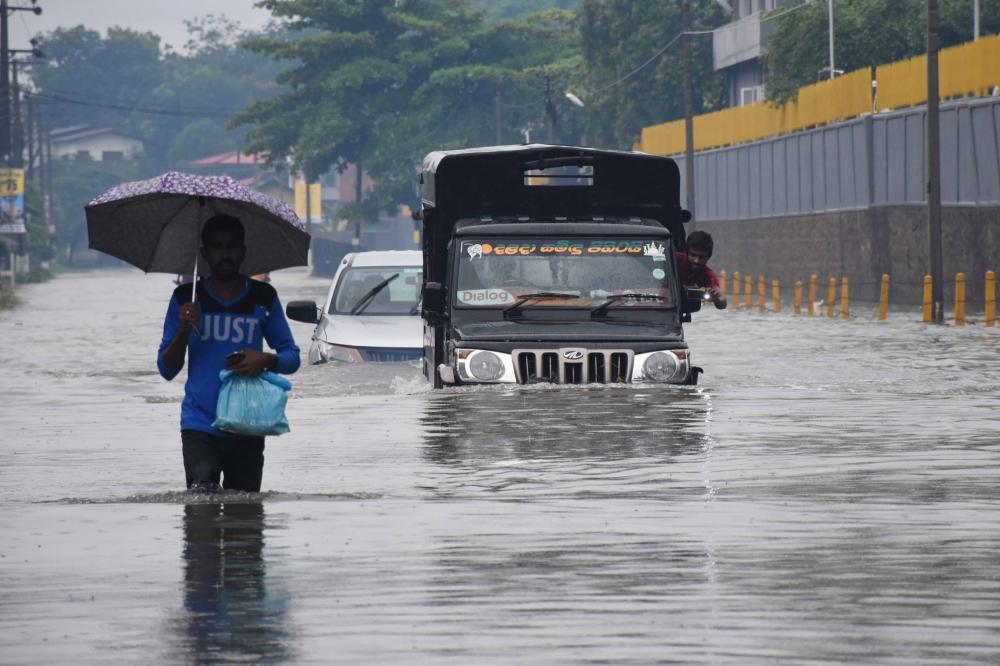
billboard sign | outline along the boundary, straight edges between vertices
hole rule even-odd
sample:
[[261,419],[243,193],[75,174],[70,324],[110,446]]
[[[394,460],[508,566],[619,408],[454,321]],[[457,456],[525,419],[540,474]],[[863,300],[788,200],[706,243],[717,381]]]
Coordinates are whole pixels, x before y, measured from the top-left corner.
[[26,233],[24,210],[25,170],[21,169],[2,168],[0,172],[0,233],[15,234],[22,234]]

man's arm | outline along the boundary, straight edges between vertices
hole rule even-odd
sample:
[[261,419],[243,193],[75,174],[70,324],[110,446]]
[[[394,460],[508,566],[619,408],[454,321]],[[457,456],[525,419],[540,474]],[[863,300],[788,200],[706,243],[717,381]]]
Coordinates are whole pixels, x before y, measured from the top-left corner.
[[712,301],[717,309],[725,309],[727,306],[727,300],[718,286],[712,286],[707,289],[707,291]]
[[183,368],[188,341],[191,329],[196,325],[199,317],[197,307],[190,302],[179,306],[176,298],[172,297],[164,322],[164,331],[158,353],[157,363],[160,374],[169,381],[173,379]]
[[276,296],[263,325],[264,340],[277,353],[259,352],[250,348],[245,349],[241,360],[228,367],[238,374],[256,375],[265,370],[271,370],[284,374],[293,374],[300,366],[300,350],[296,345],[279,300]]
[[727,300],[721,291],[718,277],[712,269],[705,265],[705,271],[709,285],[706,290],[710,297],[713,303],[717,309],[725,309],[727,306]]

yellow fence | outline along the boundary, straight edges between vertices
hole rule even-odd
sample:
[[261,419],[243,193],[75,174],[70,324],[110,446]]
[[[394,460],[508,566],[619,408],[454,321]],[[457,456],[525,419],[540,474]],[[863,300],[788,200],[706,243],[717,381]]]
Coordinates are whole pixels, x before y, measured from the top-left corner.
[[[694,117],[694,150],[703,150],[762,139],[856,117],[873,111],[871,70],[864,68],[837,78],[801,88],[796,100],[779,107],[763,102],[731,108]],[[1000,86],[1000,34],[942,50],[940,57],[940,95],[945,98],[989,94],[993,86]],[[876,70],[877,110],[889,110],[924,103],[926,99],[926,55],[880,66]],[[644,128],[636,149],[653,154],[672,155],[684,152],[684,120],[679,120]]]

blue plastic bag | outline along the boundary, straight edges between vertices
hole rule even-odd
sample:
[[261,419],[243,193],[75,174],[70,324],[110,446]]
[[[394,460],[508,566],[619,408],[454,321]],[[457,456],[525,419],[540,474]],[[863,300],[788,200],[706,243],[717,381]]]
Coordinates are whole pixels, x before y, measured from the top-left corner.
[[291,384],[287,379],[273,372],[265,371],[256,376],[239,375],[228,369],[223,369],[219,376],[222,383],[217,403],[216,418],[212,425],[218,429],[238,434],[258,436],[275,435],[289,432],[289,425],[284,412]]

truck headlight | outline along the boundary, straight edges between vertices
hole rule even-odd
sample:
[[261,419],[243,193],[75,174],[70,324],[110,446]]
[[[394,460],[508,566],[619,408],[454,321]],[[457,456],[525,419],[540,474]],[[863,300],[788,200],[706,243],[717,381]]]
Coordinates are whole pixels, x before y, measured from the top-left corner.
[[651,380],[656,381],[668,381],[677,373],[680,364],[677,358],[672,354],[664,352],[657,352],[650,354],[645,361],[643,367],[644,374]]
[[687,379],[689,372],[688,350],[683,349],[658,351],[636,355],[632,382],[653,382],[682,383]]
[[500,358],[495,354],[489,351],[478,351],[471,355],[468,361],[468,370],[473,377],[481,381],[496,381],[503,375],[505,370],[504,365]]

